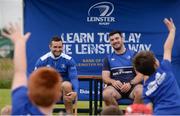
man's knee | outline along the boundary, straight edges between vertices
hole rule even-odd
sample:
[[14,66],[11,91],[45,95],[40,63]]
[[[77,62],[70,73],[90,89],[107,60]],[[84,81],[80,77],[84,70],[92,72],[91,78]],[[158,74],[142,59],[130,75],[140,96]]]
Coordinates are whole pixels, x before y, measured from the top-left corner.
[[109,94],[109,90],[103,90],[103,99],[108,99],[110,97]]
[[62,89],[66,91],[71,91],[72,89],[72,84],[70,82],[66,81],[65,80],[62,84]]
[[112,99],[113,96],[114,98],[113,94],[114,96],[115,92],[114,94],[112,89],[105,89],[103,92],[103,98],[104,100],[108,100]]

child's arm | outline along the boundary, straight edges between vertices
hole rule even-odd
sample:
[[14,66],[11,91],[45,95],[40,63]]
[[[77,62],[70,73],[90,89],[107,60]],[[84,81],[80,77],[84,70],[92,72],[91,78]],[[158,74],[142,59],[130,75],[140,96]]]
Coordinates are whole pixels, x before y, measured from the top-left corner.
[[167,38],[164,44],[164,52],[163,59],[165,59],[171,61],[172,50],[174,42],[175,35],[176,29],[175,25],[174,24],[172,19],[168,20],[166,17],[164,20],[164,22],[166,25],[169,31],[168,37]]
[[14,75],[13,79],[12,90],[13,90],[21,86],[25,86],[27,85],[26,68],[27,67],[26,64],[26,42],[30,35],[30,33],[28,33],[24,35],[21,34],[21,30],[20,25],[16,24],[10,24],[9,28],[4,29],[7,31],[2,31],[2,35],[10,39],[11,39],[14,44]]

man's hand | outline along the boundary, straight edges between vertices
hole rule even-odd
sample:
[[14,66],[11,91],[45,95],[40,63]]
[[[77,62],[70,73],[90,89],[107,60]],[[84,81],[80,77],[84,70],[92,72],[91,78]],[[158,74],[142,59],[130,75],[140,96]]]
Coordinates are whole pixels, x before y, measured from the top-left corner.
[[123,84],[120,89],[122,93],[123,92],[126,93],[130,90],[131,86],[131,84],[129,83],[123,83]]
[[120,90],[122,85],[123,85],[120,81],[116,80],[112,80],[111,82],[112,86],[118,90]]
[[74,99],[75,101],[75,99],[77,95],[77,93],[75,92],[70,92],[65,95],[64,96],[64,100],[66,100],[68,102],[72,102]]

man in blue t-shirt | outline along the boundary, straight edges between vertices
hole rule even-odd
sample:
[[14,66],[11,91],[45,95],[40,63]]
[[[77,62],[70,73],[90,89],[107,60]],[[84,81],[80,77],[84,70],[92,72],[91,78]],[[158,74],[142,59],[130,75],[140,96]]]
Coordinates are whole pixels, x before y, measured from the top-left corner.
[[143,51],[137,54],[134,59],[133,63],[134,63],[135,70],[140,73],[143,74],[144,80],[143,89],[143,93],[144,103],[151,107],[153,110],[154,115],[180,115],[180,90],[177,83],[171,67],[171,59],[172,49],[174,41],[176,28],[175,27],[172,19],[169,20],[165,18],[164,21],[169,31],[169,34],[165,42],[164,46],[164,50],[163,59],[161,63],[157,60],[152,52],[148,51]]
[[51,51],[42,56],[38,59],[35,65],[35,70],[40,67],[51,67],[55,69],[60,73],[63,78],[62,88],[63,90],[63,98],[65,107],[68,114],[72,114],[73,112],[73,107],[72,103],[76,98],[78,91],[79,84],[78,82],[77,73],[76,64],[73,58],[68,55],[64,54],[63,51],[63,44],[62,39],[57,36],[54,36],[51,41],[49,46],[50,50]]
[[105,102],[106,106],[114,105],[118,105],[117,100],[123,98],[129,98],[134,99],[134,103],[141,103],[142,87],[142,86],[143,85],[139,84],[142,80],[142,78],[140,74],[136,74],[134,70],[133,71],[132,60],[133,56],[134,57],[135,53],[136,52],[129,50],[125,48],[121,32],[118,31],[114,31],[109,34],[109,37],[110,43],[114,50],[114,52],[106,57],[105,58],[103,63],[103,67],[102,76],[103,81],[107,86],[103,91],[103,98]]
[[10,24],[9,28],[4,29],[4,31],[2,31],[2,35],[12,40],[14,44],[14,74],[12,86],[12,101],[12,115],[52,115],[53,107],[54,104],[58,101],[61,96],[61,92],[60,94],[61,89],[62,79],[58,72],[52,68],[40,68],[33,72],[30,76],[28,83],[27,82],[26,70],[27,66],[26,61],[26,42],[28,39],[31,33],[27,33],[24,35],[21,34],[21,30],[19,25]]

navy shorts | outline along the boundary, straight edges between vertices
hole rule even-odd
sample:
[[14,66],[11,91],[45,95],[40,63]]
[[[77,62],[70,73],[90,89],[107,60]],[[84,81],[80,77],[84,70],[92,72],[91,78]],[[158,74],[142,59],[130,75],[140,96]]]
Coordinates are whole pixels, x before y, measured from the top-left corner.
[[[135,86],[136,85],[131,85],[131,87],[129,91],[125,93],[123,92],[120,91],[122,90],[118,90],[115,88],[119,93],[122,97],[123,98],[129,98],[130,93],[132,92]],[[107,86],[112,86],[114,88],[113,86],[108,84]]]

